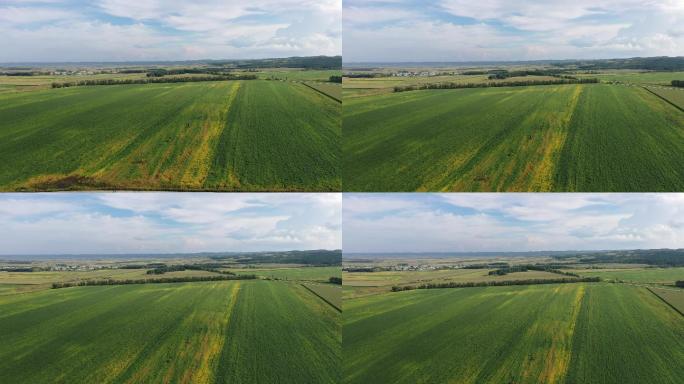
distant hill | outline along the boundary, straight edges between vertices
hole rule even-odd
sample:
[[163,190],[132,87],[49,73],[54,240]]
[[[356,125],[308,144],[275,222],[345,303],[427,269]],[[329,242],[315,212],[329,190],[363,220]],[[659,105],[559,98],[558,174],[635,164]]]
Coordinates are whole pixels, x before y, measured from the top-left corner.
[[650,250],[602,250],[580,251],[541,251],[519,252],[451,252],[399,253],[344,253],[344,259],[349,260],[400,259],[457,258],[515,257],[550,257],[560,260],[571,258],[577,258],[580,263],[594,264],[599,263],[611,263],[644,264],[660,266],[684,266],[684,249],[652,249]]
[[490,66],[511,66],[515,65],[524,66],[540,66],[551,65],[563,68],[589,70],[616,69],[648,70],[667,71],[684,71],[684,57],[680,56],[678,57],[642,57],[614,59],[601,59],[579,60],[575,59],[559,60],[502,61],[481,61],[459,62],[374,62],[353,63],[355,62],[344,63],[344,68],[360,70],[366,70],[374,68],[409,67],[467,67]]
[[29,260],[70,260],[74,259],[81,260],[116,259],[161,259],[184,258],[209,258],[217,260],[232,260],[242,263],[248,264],[268,263],[291,264],[328,265],[340,265],[342,258],[342,250],[294,250],[290,251],[239,252],[211,252],[189,253],[114,254],[67,254],[45,255],[0,255],[0,260],[22,263]]
[[201,65],[214,65],[245,69],[274,68],[274,67],[283,68],[328,69],[342,69],[342,56],[311,56],[309,57],[268,58],[262,59],[237,59],[170,61],[137,61],[115,62],[51,62],[33,63],[29,62],[23,63],[0,63],[0,68],[7,70],[29,70],[35,68],[50,68],[54,67],[63,68],[83,67],[98,68],[111,68],[149,66],[178,66]]

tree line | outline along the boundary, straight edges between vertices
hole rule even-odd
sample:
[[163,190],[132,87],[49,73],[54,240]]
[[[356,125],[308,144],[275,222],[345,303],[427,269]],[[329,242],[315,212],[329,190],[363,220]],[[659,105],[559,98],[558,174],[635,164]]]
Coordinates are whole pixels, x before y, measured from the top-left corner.
[[329,82],[338,83],[342,83],[343,78],[341,77],[343,76],[330,76],[329,78]]
[[342,283],[342,278],[340,277],[330,277],[329,280],[330,283],[335,284],[341,285]]
[[676,281],[675,284],[675,286],[680,288],[684,288],[684,281]]
[[531,270],[538,271],[543,271],[561,275],[579,278],[582,277],[577,274],[560,270],[551,266],[539,265],[517,265],[515,266],[510,266],[497,269],[489,272],[488,275],[496,275],[500,276],[505,275],[509,273],[520,272],[526,272]]
[[550,76],[559,78],[577,80],[577,78],[573,76],[561,74],[558,70],[548,70],[534,69],[532,70],[518,70],[514,71],[502,70],[492,70],[487,73],[491,74],[487,77],[491,80],[494,79],[505,79],[511,77],[540,76]]
[[214,263],[208,264],[188,264],[168,265],[162,264],[154,267],[146,272],[146,274],[153,275],[151,274],[158,275],[163,274],[169,272],[192,270],[204,271],[211,272],[228,275],[236,275],[232,272],[219,270],[225,265]]
[[672,80],[671,85],[674,87],[684,87],[684,80]]
[[568,283],[591,282],[599,282],[602,280],[598,277],[586,277],[584,278],[571,279],[569,278],[547,279],[530,279],[522,280],[500,281],[461,282],[431,283],[427,283],[415,286],[393,286],[390,291],[394,292],[421,289],[463,288],[477,287],[500,286],[523,285],[550,284]]
[[73,82],[67,82],[61,83],[53,82],[51,86],[54,88],[63,88],[77,86],[115,85],[130,84],[168,83],[193,82],[218,81],[241,80],[254,80],[258,77],[254,75],[222,75],[220,76],[203,76],[169,77],[132,79],[98,79],[84,80]]
[[173,283],[186,282],[220,281],[229,280],[246,280],[257,279],[256,275],[237,275],[231,276],[221,275],[219,276],[195,276],[179,277],[150,279],[137,279],[115,280],[111,279],[103,280],[85,280],[77,282],[57,282],[52,284],[53,289],[65,288],[77,286],[93,286],[116,285],[141,284]]
[[467,83],[437,83],[417,85],[401,86],[396,86],[393,88],[394,92],[400,92],[433,89],[452,89],[475,88],[502,87],[530,86],[545,85],[583,84],[598,83],[600,82],[597,78],[575,79],[564,79],[550,80],[509,81],[497,82]]

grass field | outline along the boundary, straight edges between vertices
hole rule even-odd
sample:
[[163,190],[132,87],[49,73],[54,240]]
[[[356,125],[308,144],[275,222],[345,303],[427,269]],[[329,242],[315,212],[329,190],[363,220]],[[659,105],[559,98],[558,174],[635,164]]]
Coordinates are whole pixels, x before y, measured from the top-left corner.
[[576,273],[584,277],[601,277],[602,279],[609,280],[615,279],[629,282],[667,284],[672,285],[678,280],[684,280],[684,267],[674,267],[672,268],[635,268],[631,269],[627,268],[611,269],[588,269],[584,270],[573,269],[568,271]]
[[680,312],[684,317],[684,289],[664,288],[658,288],[648,287],[651,291]]
[[0,378],[2,383],[145,383],[242,383],[273,382],[286,383],[335,383],[340,381],[341,341],[339,312],[299,285],[275,282],[252,281],[112,286],[104,287],[80,287],[0,297]]
[[684,366],[672,362],[684,360],[684,325],[681,316],[644,288],[624,285],[590,284],[420,290],[378,295],[348,300],[344,304],[344,383],[351,383],[615,383],[676,383],[684,374]]
[[0,190],[122,189],[143,190],[149,189],[251,191],[259,190],[306,191],[340,190],[340,104],[301,84],[272,81],[253,80],[248,81],[79,87],[0,95],[0,164]]
[[311,87],[314,88],[320,92],[325,94],[338,101],[338,102],[342,102],[342,87],[340,84],[327,82],[308,82],[304,83]]
[[600,71],[600,73],[582,74],[574,75],[578,77],[597,78],[603,81],[616,81],[626,83],[646,85],[670,85],[672,80],[684,79],[684,72],[654,72],[644,71],[622,70],[612,70],[608,71]]
[[684,110],[684,88],[660,87],[648,87],[649,90],[672,103],[673,104]]
[[593,84],[502,88],[415,91],[351,99],[344,102],[343,143],[343,175],[345,191],[676,191],[684,188],[684,113],[640,87]]
[[305,286],[321,297],[327,301],[336,308],[341,311],[342,309],[342,288],[340,285],[328,284],[305,284]]
[[0,296],[4,289],[8,293],[18,293],[42,290],[51,288],[51,284],[57,282],[76,282],[86,280],[115,280],[138,279],[152,279],[178,277],[201,276],[213,276],[217,273],[207,271],[197,270],[190,270],[169,272],[157,275],[153,274],[146,274],[147,269],[100,269],[102,270],[82,271],[70,271],[66,272],[56,271],[32,272],[0,272]]
[[557,279],[564,276],[544,271],[531,271],[510,273],[505,275],[488,275],[494,269],[446,269],[448,270],[425,271],[388,271],[368,273],[364,272],[343,272],[344,298],[351,298],[387,292],[394,286],[418,285],[426,283],[465,282],[505,281],[535,279]]

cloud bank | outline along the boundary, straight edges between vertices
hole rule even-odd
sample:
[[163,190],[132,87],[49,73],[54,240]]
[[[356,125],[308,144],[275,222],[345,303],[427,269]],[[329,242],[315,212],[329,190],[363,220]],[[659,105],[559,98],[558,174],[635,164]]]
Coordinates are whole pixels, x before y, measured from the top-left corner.
[[0,228],[4,228],[0,237],[0,254],[9,255],[32,254],[82,254],[163,253],[284,250],[305,249],[341,249],[341,194],[280,194],[142,193],[56,193],[52,194],[0,194]]
[[0,62],[122,61],[218,59],[234,59],[341,54],[341,0],[255,0],[251,1],[217,0],[182,1],[178,0],[98,0],[93,2],[69,0],[39,1],[7,0],[0,3]]
[[504,194],[345,194],[343,206],[344,252],[451,252],[581,250],[671,248],[684,248],[684,194]]
[[487,61],[614,58],[642,56],[684,56],[684,2],[680,0],[532,0],[520,1],[498,0],[384,0],[380,1],[348,0],[343,4],[344,62],[460,61]]

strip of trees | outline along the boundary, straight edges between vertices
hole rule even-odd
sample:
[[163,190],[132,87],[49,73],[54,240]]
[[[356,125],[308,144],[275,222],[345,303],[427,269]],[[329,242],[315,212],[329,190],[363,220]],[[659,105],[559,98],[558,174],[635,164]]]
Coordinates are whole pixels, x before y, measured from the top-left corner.
[[537,279],[516,280],[506,281],[491,281],[469,282],[457,282],[435,283],[430,283],[414,286],[393,286],[390,291],[394,292],[421,289],[463,288],[497,286],[527,285],[546,284],[575,283],[584,282],[599,282],[602,280],[598,277],[588,277],[584,278]]
[[220,281],[229,280],[246,280],[257,279],[256,275],[232,275],[230,276],[222,275],[216,276],[193,276],[166,278],[146,279],[137,279],[115,280],[111,279],[103,280],[84,280],[76,282],[57,282],[52,284],[53,289],[65,288],[77,286],[93,286],[116,285],[141,284],[171,283],[188,282]]
[[341,285],[342,283],[342,278],[340,277],[330,277],[329,280],[330,283],[335,284]]
[[536,271],[543,271],[557,274],[567,276],[579,278],[582,277],[574,273],[563,271],[559,269],[554,268],[550,266],[540,265],[515,265],[517,266],[512,266],[500,268],[489,272],[488,275],[496,275],[500,276],[505,275],[509,273],[519,272]]
[[343,80],[342,76],[330,76],[329,78],[329,82],[336,83],[342,83]]
[[254,80],[258,77],[254,75],[221,75],[219,76],[196,76],[174,77],[156,77],[136,79],[98,79],[84,80],[73,82],[66,82],[62,83],[52,82],[52,88],[63,88],[77,86],[115,85],[132,84],[166,83],[196,82],[215,81],[244,80]]
[[684,80],[673,80],[671,83],[672,86],[675,87],[684,87]]
[[676,281],[675,283],[675,286],[680,288],[684,288],[684,280],[680,281]]
[[217,269],[223,266],[220,264],[180,264],[178,265],[162,265],[154,268],[147,271],[146,274],[151,275],[158,275],[170,272],[190,270],[204,271],[211,272],[228,275],[236,275],[232,272]]
[[393,88],[394,92],[399,92],[434,89],[452,89],[475,88],[502,87],[530,86],[547,85],[581,84],[588,84],[599,83],[598,78],[569,79],[561,78],[563,79],[545,80],[511,81],[472,83],[455,83],[451,82],[447,83],[437,83],[403,86],[396,86]]

